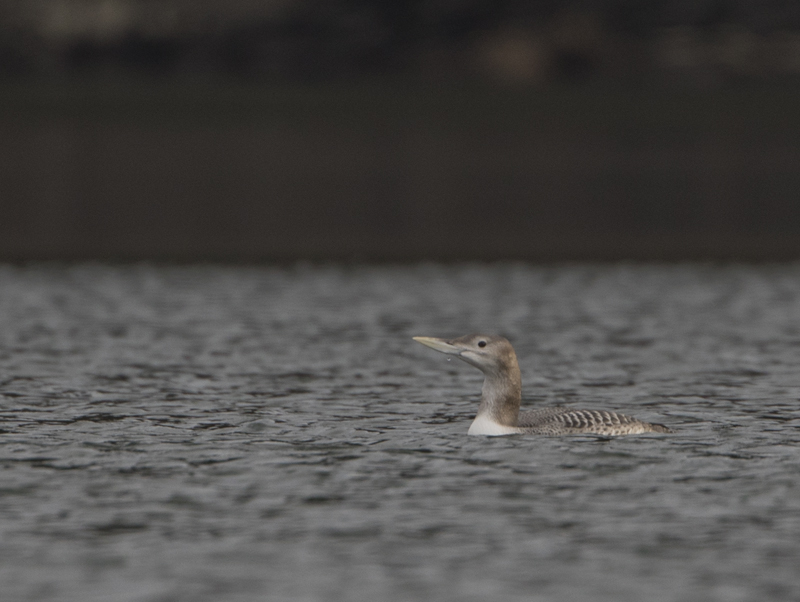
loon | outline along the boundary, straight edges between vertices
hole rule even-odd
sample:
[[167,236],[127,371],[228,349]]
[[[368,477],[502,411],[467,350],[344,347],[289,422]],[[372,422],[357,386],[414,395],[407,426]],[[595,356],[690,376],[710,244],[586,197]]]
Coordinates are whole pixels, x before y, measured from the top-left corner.
[[485,375],[481,402],[476,416],[467,434],[493,436],[525,433],[546,435],[595,434],[611,436],[654,432],[661,433],[673,432],[664,425],[645,422],[625,415],[607,411],[573,409],[562,407],[550,407],[520,413],[521,389],[521,376],[515,351],[509,341],[501,336],[472,334],[449,340],[430,337],[412,337],[416,341],[443,353],[455,356],[482,371]]

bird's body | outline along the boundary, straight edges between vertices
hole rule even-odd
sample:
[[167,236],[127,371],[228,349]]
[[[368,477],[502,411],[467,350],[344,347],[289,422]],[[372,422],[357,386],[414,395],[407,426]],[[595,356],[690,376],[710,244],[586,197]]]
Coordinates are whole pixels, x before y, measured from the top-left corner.
[[562,407],[550,407],[520,413],[521,389],[521,376],[515,352],[509,341],[500,336],[478,335],[467,335],[456,339],[448,340],[426,337],[413,337],[416,341],[444,353],[456,356],[481,370],[485,375],[480,406],[467,434],[491,436],[526,433],[548,435],[558,435],[590,433],[605,435],[622,435],[654,432],[667,433],[672,432],[667,427],[642,421],[625,415],[607,411],[573,409]]

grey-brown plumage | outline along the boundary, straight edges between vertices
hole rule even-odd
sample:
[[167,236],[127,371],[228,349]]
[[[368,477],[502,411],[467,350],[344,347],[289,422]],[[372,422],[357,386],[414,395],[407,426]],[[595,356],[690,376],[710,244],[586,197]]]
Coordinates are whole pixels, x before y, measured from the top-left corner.
[[592,410],[578,410],[561,407],[544,408],[520,413],[521,389],[521,376],[515,352],[508,340],[499,336],[473,334],[450,340],[427,337],[413,337],[416,341],[446,354],[454,355],[481,370],[485,375],[481,402],[475,419],[469,429],[470,435],[501,435],[523,433],[555,435],[590,433],[605,435],[621,435],[653,432],[668,433],[673,432],[664,425],[648,423],[616,412]]

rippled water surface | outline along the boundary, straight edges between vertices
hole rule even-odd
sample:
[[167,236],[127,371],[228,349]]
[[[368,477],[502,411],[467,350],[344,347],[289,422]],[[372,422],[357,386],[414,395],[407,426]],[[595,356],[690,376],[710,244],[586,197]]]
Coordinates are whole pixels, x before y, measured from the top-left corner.
[[[231,267],[0,266],[0,583],[3,601],[51,600],[177,602],[276,600],[474,600],[729,601],[800,600],[800,266],[478,266],[232,268]],[[483,379],[478,370],[412,342],[412,335],[454,336],[476,331],[506,334],[518,348],[526,407],[556,404],[621,411],[675,428],[676,434],[627,437],[466,437]]]

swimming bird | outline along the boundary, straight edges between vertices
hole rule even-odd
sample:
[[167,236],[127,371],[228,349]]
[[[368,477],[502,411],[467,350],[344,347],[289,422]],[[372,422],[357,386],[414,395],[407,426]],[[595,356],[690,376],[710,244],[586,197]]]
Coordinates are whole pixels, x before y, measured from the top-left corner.
[[526,433],[549,435],[583,434],[618,435],[637,434],[653,432],[668,433],[673,432],[664,425],[645,422],[625,415],[609,411],[583,410],[560,407],[550,407],[520,413],[521,389],[521,375],[515,351],[509,341],[502,336],[472,334],[449,340],[430,337],[412,337],[416,341],[443,353],[455,356],[482,371],[485,376],[482,392],[482,397],[478,412],[469,429],[468,434],[493,436]]

